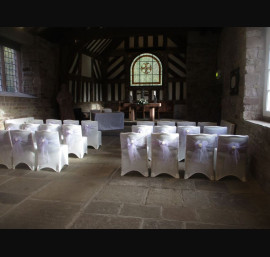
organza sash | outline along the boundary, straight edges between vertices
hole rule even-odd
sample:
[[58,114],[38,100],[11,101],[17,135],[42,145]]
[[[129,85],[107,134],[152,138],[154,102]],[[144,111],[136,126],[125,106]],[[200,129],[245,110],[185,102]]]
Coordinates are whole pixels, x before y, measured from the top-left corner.
[[140,153],[139,153],[138,149],[141,145],[141,141],[140,143],[141,138],[133,138],[127,137],[127,146],[129,158],[131,162],[133,162],[139,159],[141,159]]

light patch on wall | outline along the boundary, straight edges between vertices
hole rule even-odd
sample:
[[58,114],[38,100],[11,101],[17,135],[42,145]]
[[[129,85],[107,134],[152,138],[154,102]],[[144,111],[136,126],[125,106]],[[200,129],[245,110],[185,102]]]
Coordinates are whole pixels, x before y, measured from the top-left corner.
[[84,102],[88,101],[86,99],[86,82],[84,82],[83,91],[84,92],[83,95],[83,102]]
[[134,48],[134,37],[132,36],[130,37],[129,38],[129,48]]
[[158,47],[162,47],[163,45],[163,35],[158,35]]
[[81,75],[86,77],[90,77],[93,75],[91,74],[92,68],[92,62],[91,57],[90,57],[86,55],[82,54],[82,64]]
[[148,36],[148,47],[153,47],[153,36]]

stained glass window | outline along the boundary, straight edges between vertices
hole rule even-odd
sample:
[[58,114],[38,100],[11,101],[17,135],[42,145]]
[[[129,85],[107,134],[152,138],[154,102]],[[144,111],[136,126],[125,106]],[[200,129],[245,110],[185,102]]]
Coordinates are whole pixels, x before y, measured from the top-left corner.
[[162,84],[162,66],[160,61],[158,57],[152,54],[148,53],[144,53],[136,57],[133,61],[131,65],[130,72],[130,82],[131,86],[161,86]]
[[18,64],[17,59],[17,55],[16,50],[13,49],[8,47],[2,46],[0,45],[1,58],[0,59],[0,91],[15,92],[19,91],[18,90],[18,82],[19,84],[18,77],[17,66]]

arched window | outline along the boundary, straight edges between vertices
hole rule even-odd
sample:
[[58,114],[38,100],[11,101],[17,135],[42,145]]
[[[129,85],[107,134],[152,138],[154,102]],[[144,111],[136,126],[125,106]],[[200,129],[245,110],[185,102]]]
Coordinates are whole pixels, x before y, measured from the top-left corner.
[[148,53],[143,53],[136,57],[133,61],[131,65],[130,72],[130,85],[133,86],[162,86],[162,66],[160,61],[158,57],[152,54]]

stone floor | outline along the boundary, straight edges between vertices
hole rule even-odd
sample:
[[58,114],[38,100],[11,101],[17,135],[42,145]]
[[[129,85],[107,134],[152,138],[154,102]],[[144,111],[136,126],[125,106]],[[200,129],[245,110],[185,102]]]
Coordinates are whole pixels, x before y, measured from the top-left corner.
[[177,179],[164,174],[154,178],[145,177],[134,171],[124,176],[120,175],[121,155],[119,133],[104,133],[102,139],[103,144],[98,151],[89,146],[87,155],[81,160],[70,155],[69,164],[59,174],[51,170],[32,171],[23,164],[18,165],[15,170],[10,170],[0,164],[0,229],[49,229],[53,228],[60,229],[266,229],[270,229],[270,195],[264,192],[253,178],[249,176],[248,181],[244,183],[233,177],[225,178],[219,181],[210,181],[202,175],[195,175],[185,181],[180,171],[181,178]]

